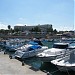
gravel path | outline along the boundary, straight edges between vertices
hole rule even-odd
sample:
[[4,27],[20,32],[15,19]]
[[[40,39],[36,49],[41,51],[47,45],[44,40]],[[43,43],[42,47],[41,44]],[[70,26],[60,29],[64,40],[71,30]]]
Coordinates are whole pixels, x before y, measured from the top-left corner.
[[9,56],[8,55],[4,55],[3,52],[0,52],[0,75],[46,75],[46,74],[39,70],[40,71],[35,71],[31,69],[30,70],[31,66],[28,65],[22,66],[20,61],[19,61],[15,59],[9,59]]

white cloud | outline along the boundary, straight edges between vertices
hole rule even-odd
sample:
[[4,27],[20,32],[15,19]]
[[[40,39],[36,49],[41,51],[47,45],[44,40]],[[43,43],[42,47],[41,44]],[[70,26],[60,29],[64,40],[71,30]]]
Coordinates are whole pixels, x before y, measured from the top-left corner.
[[15,26],[24,26],[28,24],[26,24],[15,24]]
[[15,24],[15,26],[23,26],[23,24]]
[[[8,29],[8,24],[3,24],[5,23],[0,22],[0,29]],[[25,26],[26,25],[27,27],[27,24],[23,24],[19,23],[18,24],[12,25],[10,24],[12,29],[14,29],[14,26]]]
[[19,20],[24,20],[24,18],[19,18]]
[[27,20],[28,19],[20,17],[19,19],[18,17],[19,22],[23,22]]
[[0,22],[0,29],[8,29],[7,25],[8,26],[9,25],[3,24],[5,23]]
[[68,26],[58,26],[60,27],[55,27],[57,28],[53,27],[59,31],[68,31],[73,30],[73,28]]

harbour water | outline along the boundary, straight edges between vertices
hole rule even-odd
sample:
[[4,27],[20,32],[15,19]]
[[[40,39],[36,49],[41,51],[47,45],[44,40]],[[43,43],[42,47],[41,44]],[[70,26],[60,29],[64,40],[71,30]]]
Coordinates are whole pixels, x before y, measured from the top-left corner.
[[[25,64],[30,65],[34,68],[36,68],[36,70],[40,70],[39,69],[42,71],[46,72],[50,72],[51,74],[52,75],[74,75],[75,72],[72,71],[68,72],[69,71],[64,72],[60,72],[57,67],[49,62],[43,62],[39,60],[37,59],[39,58],[34,57],[32,58],[26,59],[24,60]],[[48,48],[52,48],[54,42],[49,42],[46,41],[42,42],[44,45],[50,47]],[[12,54],[14,53],[8,52],[8,54]],[[21,61],[20,59],[19,61]],[[1,49],[0,48],[0,50],[1,50]]]

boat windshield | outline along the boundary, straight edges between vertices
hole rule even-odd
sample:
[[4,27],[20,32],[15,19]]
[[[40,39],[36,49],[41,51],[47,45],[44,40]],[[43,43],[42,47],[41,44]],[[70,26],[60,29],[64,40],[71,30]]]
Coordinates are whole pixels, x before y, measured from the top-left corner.
[[[31,46],[25,51],[30,51],[34,50],[39,49],[42,47],[38,45],[33,45],[35,46]],[[23,52],[25,52],[24,50]]]
[[68,48],[68,44],[64,45],[58,44],[60,45],[57,44],[55,44],[54,43],[53,48],[57,48],[62,49]]
[[33,41],[31,41],[27,43],[30,43],[28,44],[34,45],[38,45],[38,43]]

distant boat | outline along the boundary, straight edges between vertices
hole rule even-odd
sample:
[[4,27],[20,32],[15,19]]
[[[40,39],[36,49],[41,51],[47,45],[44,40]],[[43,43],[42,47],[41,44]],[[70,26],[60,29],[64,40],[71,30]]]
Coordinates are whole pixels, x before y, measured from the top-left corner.
[[4,45],[5,51],[16,51],[16,49],[22,46],[23,46],[24,42],[23,44],[22,42],[18,40],[19,41],[12,39],[14,40],[7,40],[5,44]]
[[71,43],[71,42],[75,42],[75,38],[62,38],[61,41]]

